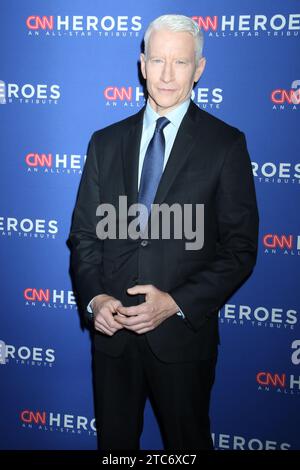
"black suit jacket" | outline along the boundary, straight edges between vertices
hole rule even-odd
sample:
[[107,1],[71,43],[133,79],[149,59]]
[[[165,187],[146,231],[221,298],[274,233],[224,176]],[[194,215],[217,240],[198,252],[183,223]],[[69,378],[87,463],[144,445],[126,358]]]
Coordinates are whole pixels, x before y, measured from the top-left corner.
[[[94,296],[101,293],[107,293],[117,298],[126,306],[138,304],[143,300],[142,296],[128,296],[126,289],[136,284],[152,284],[171,295],[186,316],[185,320],[175,314],[146,335],[152,351],[161,361],[176,362],[210,358],[216,354],[219,339],[218,330],[218,311],[227,299],[249,275],[255,263],[257,251],[258,215],[251,165],[243,133],[200,109],[192,101],[181,124],[156,194],[155,203],[204,204],[204,245],[201,250],[189,251],[185,249],[186,239],[161,239],[151,240],[146,244],[138,240],[99,240],[96,235],[96,226],[100,219],[96,215],[96,208],[101,203],[110,203],[117,207],[119,195],[128,196],[128,206],[138,200],[138,172],[139,150],[142,131],[144,108],[137,114],[94,133],[91,139],[74,212],[70,238],[72,249],[71,264],[77,291],[85,307]],[[111,337],[95,332],[95,347],[113,356],[121,354],[132,332],[123,328]]]

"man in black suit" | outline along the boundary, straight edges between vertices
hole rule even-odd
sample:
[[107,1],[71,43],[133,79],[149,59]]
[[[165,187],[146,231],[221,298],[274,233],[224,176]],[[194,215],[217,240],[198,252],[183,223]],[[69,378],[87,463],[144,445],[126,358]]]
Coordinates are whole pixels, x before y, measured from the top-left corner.
[[[145,53],[141,55],[141,70],[147,84],[148,104],[137,114],[93,134],[75,208],[70,237],[72,248],[72,269],[77,290],[84,306],[93,314],[94,336],[94,370],[96,417],[99,428],[99,444],[101,449],[138,449],[143,425],[143,414],[146,398],[150,398],[158,419],[166,449],[212,449],[209,415],[209,400],[214,377],[219,339],[218,328],[218,311],[227,299],[250,274],[256,261],[258,218],[251,166],[243,133],[198,108],[190,99],[193,86],[204,72],[205,59],[202,55],[202,33],[190,18],[180,15],[164,15],[151,23],[145,35]],[[165,237],[157,219],[138,216],[136,225],[139,236],[118,236],[120,226],[128,228],[135,220],[130,209],[125,215],[119,207],[120,197],[126,198],[128,208],[137,203],[149,210],[156,204],[171,208],[191,208],[182,224],[189,223],[196,234],[200,227],[205,241],[188,247],[189,238],[185,229],[180,237],[174,235],[180,224],[171,228],[169,236]],[[105,211],[102,206],[116,208],[116,232],[103,224]],[[151,236],[151,228],[156,224],[159,236]],[[204,220],[197,217],[199,207],[204,209]]]

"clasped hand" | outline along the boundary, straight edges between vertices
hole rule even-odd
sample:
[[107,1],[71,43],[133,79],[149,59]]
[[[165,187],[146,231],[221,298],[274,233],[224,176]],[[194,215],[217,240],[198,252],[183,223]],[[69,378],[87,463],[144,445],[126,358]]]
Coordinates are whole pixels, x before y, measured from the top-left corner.
[[180,309],[173,299],[169,294],[158,289],[152,285],[137,285],[127,290],[130,295],[145,294],[145,302],[136,306],[126,307],[118,300],[111,296],[104,294],[95,297],[92,303],[92,307],[94,314],[94,326],[96,330],[111,336],[117,331],[124,328],[135,332],[139,334],[145,333],[154,329],[169,317],[177,313]]

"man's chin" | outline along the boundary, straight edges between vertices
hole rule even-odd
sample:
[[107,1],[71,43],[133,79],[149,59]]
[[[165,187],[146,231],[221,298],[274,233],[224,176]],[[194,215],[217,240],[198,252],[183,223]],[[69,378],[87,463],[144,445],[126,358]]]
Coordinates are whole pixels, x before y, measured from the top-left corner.
[[153,100],[156,107],[157,108],[166,111],[170,109],[174,108],[180,104],[181,103],[175,100],[161,99],[157,100]]

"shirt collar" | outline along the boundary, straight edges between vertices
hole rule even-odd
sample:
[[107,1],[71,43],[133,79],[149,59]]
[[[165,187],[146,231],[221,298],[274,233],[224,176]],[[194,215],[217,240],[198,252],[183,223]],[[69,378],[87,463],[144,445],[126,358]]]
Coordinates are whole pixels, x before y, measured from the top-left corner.
[[[174,126],[178,129],[184,116],[186,113],[190,103],[190,98],[189,98],[167,114],[166,116],[172,124]],[[148,99],[147,103],[144,116],[144,128],[146,129],[153,125],[156,121],[161,116],[153,110]]]

